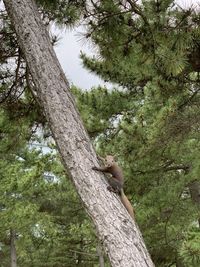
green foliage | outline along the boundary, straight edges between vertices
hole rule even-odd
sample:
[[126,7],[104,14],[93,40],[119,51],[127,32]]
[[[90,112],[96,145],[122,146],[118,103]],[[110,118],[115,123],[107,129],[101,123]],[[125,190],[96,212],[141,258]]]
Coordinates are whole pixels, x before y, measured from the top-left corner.
[[[111,104],[116,102],[114,114],[111,107],[110,115],[106,114],[108,125],[97,129],[95,141],[97,152],[103,155],[112,153],[118,156],[118,160],[125,173],[125,190],[135,207],[137,220],[156,266],[169,266],[173,264],[179,264],[179,260],[188,266],[198,265],[198,248],[189,250],[187,238],[185,234],[192,225],[199,220],[199,201],[192,197],[193,192],[190,186],[194,181],[200,184],[199,173],[199,107],[200,103],[199,92],[199,39],[199,13],[191,9],[185,10],[175,7],[175,1],[143,1],[140,5],[132,1],[121,2],[117,1],[108,1],[107,5],[103,0],[93,8],[100,11],[96,17],[90,17],[89,30],[92,41],[98,46],[99,55],[90,58],[84,54],[81,55],[85,67],[97,74],[107,81],[117,83],[123,87],[118,90],[111,91],[107,90],[107,97],[102,106],[97,109],[89,99],[96,94],[98,100],[99,89],[94,89],[90,92],[82,93],[81,103],[89,107],[89,114],[85,113],[84,122],[88,122],[89,118],[102,118],[102,111],[107,108],[107,99]],[[196,241],[191,241],[190,246],[195,245]]]
[[192,266],[196,267],[200,265],[200,233],[199,228],[195,227],[191,227],[186,234],[186,237],[184,242],[183,242],[179,252],[182,259],[183,259],[184,265],[185,266],[187,267]]
[[[82,118],[87,129],[91,137],[96,137],[100,133],[115,127],[115,121],[121,113],[123,113],[130,109],[134,109],[134,104],[131,102],[134,96],[132,93],[128,94],[128,95],[121,91],[115,90],[115,89],[110,92],[105,88],[100,87],[94,88],[89,91],[84,92],[79,89],[72,87],[72,91],[76,98],[76,102],[79,108]],[[128,98],[128,101],[125,100]]]
[[[75,192],[70,181],[66,179],[64,171],[54,150],[45,153],[40,149],[35,149],[33,145],[28,145],[26,138],[30,133],[30,119],[27,118],[21,119],[21,123],[12,124],[10,119],[5,110],[1,110],[0,117],[1,123],[0,128],[2,135],[0,146],[1,155],[0,168],[1,185],[0,190],[0,229],[1,251],[3,254],[1,261],[2,266],[7,266],[6,263],[9,258],[9,248],[10,243],[9,239],[10,229],[14,229],[17,235],[15,243],[17,251],[18,262],[19,266],[61,266],[71,266],[77,263],[81,266],[92,266],[91,261],[95,264],[98,260],[95,247],[96,239],[89,221]],[[15,138],[15,141],[11,140],[14,134],[21,134],[20,138]]]
[[79,21],[82,16],[84,9],[85,5],[85,1],[81,0],[72,1],[68,0],[61,0],[57,1],[53,0],[38,0],[35,2],[37,2],[39,6],[42,10],[47,18],[51,21],[55,22],[59,25],[70,27],[71,26],[75,26],[75,24]]
[[199,71],[199,39],[200,41],[198,13],[190,9],[186,10],[175,8],[175,1],[145,1],[140,5],[131,1],[124,3],[117,1],[109,1],[108,6],[104,1],[100,1],[94,9],[101,10],[94,18],[90,16],[89,29],[92,40],[99,48],[99,56],[90,58],[85,55],[81,56],[86,67],[101,76],[103,79],[118,83],[131,89],[139,86],[143,86],[156,77],[161,77],[161,84],[163,79],[168,82],[171,88],[171,82],[175,83],[175,88],[182,88],[182,83],[187,81],[187,77],[193,72]]

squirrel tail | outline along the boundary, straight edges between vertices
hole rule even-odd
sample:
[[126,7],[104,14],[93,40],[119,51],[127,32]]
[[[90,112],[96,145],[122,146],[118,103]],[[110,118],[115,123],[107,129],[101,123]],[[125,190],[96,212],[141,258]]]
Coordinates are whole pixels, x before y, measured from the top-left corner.
[[134,210],[130,202],[127,197],[124,193],[123,189],[121,189],[120,194],[120,198],[123,204],[132,218],[133,220],[134,218]]

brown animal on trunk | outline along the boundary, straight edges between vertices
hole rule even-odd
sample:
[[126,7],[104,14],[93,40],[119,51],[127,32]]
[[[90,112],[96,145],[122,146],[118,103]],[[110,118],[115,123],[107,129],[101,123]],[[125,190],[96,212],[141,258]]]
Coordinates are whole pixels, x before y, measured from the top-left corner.
[[108,154],[105,158],[101,158],[104,162],[104,166],[102,167],[96,167],[96,166],[91,169],[95,170],[108,173],[109,173],[113,176],[108,179],[109,184],[108,189],[108,190],[119,194],[121,200],[123,204],[129,213],[132,218],[134,219],[134,211],[132,206],[130,202],[124,193],[123,189],[124,179],[123,175],[122,170],[118,165],[115,160],[113,156],[109,155]]

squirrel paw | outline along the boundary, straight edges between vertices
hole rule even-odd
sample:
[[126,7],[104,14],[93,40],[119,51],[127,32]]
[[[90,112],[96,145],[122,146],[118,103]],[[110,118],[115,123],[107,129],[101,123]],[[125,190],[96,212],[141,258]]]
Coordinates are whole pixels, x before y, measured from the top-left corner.
[[117,192],[112,186],[108,186],[107,189],[111,192],[117,193]]
[[112,186],[108,186],[107,189],[111,192],[115,192],[113,193],[119,194],[119,190],[118,189],[114,189]]

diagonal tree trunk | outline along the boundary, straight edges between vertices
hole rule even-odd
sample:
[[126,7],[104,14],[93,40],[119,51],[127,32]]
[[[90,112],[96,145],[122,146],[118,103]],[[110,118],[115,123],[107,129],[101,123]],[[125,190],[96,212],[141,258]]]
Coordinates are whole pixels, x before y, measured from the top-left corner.
[[103,175],[91,170],[92,166],[97,165],[97,159],[76,107],[75,102],[70,92],[69,85],[57,59],[50,41],[49,36],[42,22],[34,0],[4,0],[7,11],[14,26],[17,34],[20,47],[23,52],[35,84],[37,88],[37,95],[45,113],[64,163],[83,202],[87,211],[92,219],[96,227],[99,236],[109,257],[112,266],[119,267],[152,267],[153,265],[145,246],[139,230],[126,211],[118,199],[106,189],[106,184]]

